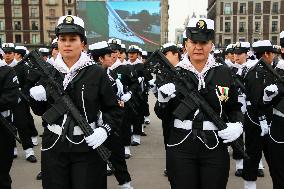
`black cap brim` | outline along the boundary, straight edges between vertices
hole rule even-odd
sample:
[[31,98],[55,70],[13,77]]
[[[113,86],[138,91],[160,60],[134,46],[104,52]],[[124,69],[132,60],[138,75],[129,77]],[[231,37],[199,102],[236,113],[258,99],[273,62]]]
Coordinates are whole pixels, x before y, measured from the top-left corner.
[[109,48],[105,48],[103,49],[90,50],[91,54],[93,55],[91,56],[97,56],[98,57],[103,56],[107,54],[115,53],[116,52]]
[[11,47],[5,47],[1,49],[5,52],[3,53],[8,53],[16,51],[15,50],[15,48]]
[[141,52],[137,49],[130,49],[126,52],[129,53],[138,53]]
[[85,35],[85,29],[78,25],[74,24],[60,24],[62,25],[58,25],[55,29],[55,33],[57,37],[58,36],[61,34],[64,34],[75,33],[80,35],[84,37]]
[[257,53],[262,53],[267,52],[278,53],[276,49],[271,46],[263,46],[259,47],[256,47],[252,49]]
[[248,49],[242,48],[236,48],[238,49],[234,49],[232,52],[232,53],[237,54],[247,53],[248,51]]
[[214,30],[210,29],[202,30],[194,28],[187,28],[186,33],[187,38],[192,39],[190,40],[195,41],[206,42],[214,39]]

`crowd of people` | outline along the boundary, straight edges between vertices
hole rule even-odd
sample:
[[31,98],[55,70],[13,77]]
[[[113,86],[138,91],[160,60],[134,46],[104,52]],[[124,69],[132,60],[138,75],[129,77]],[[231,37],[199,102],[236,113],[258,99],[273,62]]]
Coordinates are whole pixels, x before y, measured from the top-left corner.
[[[59,18],[55,31],[56,38],[52,41],[50,49],[42,48],[38,49],[48,68],[48,77],[27,58],[29,53],[26,47],[7,42],[2,44],[2,59],[0,63],[0,112],[3,117],[16,127],[21,143],[27,161],[34,163],[38,161],[32,148],[38,144],[38,134],[31,112],[42,117],[43,130],[41,148],[41,171],[36,179],[42,179],[43,189],[107,189],[107,175],[114,175],[121,189],[134,189],[126,160],[132,157],[131,147],[141,145],[141,136],[146,136],[144,126],[150,124],[148,96],[152,92],[157,99],[154,109],[157,116],[161,120],[166,154],[166,167],[164,172],[172,189],[225,189],[229,178],[230,162],[229,150],[231,144],[236,165],[235,175],[244,179],[244,189],[256,189],[256,177],[264,177],[262,155],[263,153],[273,182],[273,189],[284,189],[284,164],[280,163],[284,153],[282,134],[282,122],[284,117],[283,88],[284,60],[284,31],[280,35],[280,46],[274,45],[268,40],[260,40],[253,43],[245,42],[237,42],[229,45],[223,50],[214,49],[213,41],[215,36],[213,20],[202,18],[191,18],[185,30],[183,44],[165,43],[159,50],[174,69],[172,75],[162,68],[153,74],[146,67],[150,52],[144,51],[136,45],[125,46],[120,39],[113,38],[87,45],[84,20],[76,16],[68,15]],[[17,158],[17,148],[15,138],[1,122],[0,133],[0,189],[11,189],[12,180],[9,174],[14,158]],[[70,98],[80,116],[87,124],[87,133],[64,100],[64,94]],[[102,156],[102,148],[111,152],[107,162]],[[55,95],[53,82],[64,92]],[[218,117],[225,127],[220,129],[213,116]],[[233,144],[242,140],[243,144],[239,149]],[[202,97],[196,100],[192,94],[197,94]]]

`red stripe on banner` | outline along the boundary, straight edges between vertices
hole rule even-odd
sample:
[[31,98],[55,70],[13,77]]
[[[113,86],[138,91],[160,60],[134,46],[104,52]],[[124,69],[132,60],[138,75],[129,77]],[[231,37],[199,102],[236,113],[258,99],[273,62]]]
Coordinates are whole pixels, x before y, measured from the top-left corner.
[[133,32],[134,34],[146,41],[155,45],[160,46],[160,44],[154,42],[138,34]]

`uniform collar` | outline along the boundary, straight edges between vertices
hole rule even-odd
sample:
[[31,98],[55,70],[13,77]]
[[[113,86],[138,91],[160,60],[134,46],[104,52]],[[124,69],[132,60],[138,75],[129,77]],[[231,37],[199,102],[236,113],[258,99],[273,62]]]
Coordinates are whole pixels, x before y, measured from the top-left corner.
[[16,66],[18,62],[14,59],[10,64],[8,64],[4,61],[6,60],[3,60],[3,63],[10,67],[15,67]]
[[206,63],[202,71],[200,72],[199,73],[191,63],[188,57],[188,54],[186,54],[183,60],[179,62],[176,66],[176,67],[180,67],[187,70],[191,72],[195,75],[198,80],[198,90],[201,90],[201,88],[205,88],[205,77],[209,70],[213,68],[222,65],[217,63],[216,63],[214,58],[210,53],[209,55]]

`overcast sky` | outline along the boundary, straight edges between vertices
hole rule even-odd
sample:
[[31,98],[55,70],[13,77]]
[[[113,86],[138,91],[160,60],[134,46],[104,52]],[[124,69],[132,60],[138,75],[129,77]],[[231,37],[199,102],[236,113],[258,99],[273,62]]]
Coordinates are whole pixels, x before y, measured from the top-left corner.
[[174,43],[175,35],[175,29],[178,28],[182,28],[185,20],[188,16],[188,15],[192,16],[193,12],[195,12],[197,16],[201,14],[203,15],[207,15],[207,10],[206,12],[208,0],[169,0],[169,41],[173,41]]

